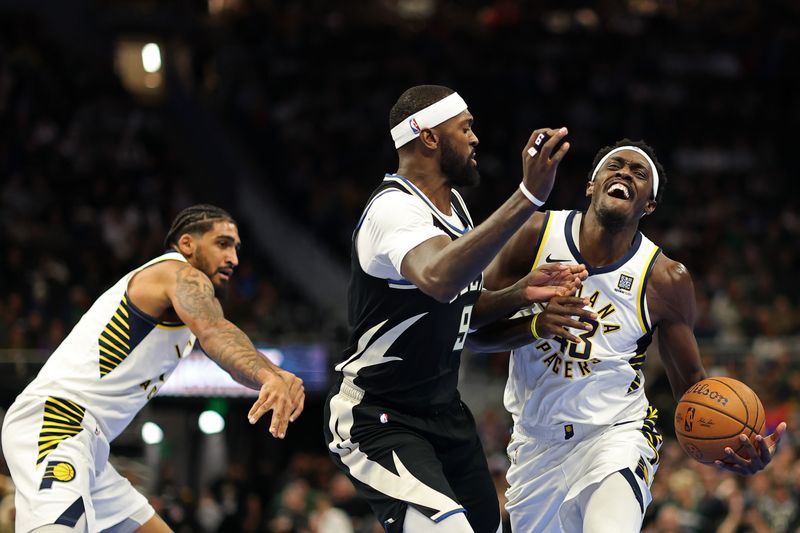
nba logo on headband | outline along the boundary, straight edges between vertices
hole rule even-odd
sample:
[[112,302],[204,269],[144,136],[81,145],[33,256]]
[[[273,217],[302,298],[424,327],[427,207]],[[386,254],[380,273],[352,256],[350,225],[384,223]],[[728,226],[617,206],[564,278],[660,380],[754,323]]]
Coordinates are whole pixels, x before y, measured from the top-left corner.
[[418,124],[415,118],[411,117],[408,122],[412,132],[415,135],[419,135],[421,129]]
[[[396,149],[417,138],[422,130],[426,128],[432,128],[459,114],[467,109],[467,105],[457,93],[453,93],[448,96],[406,117],[391,129],[391,133]],[[403,125],[404,121],[409,127]]]

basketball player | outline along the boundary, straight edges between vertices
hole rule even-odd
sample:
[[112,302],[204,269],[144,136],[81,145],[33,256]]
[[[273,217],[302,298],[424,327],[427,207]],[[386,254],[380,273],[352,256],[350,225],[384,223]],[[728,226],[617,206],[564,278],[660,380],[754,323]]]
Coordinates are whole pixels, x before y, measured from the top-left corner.
[[[571,329],[563,318],[572,302],[558,296],[532,314],[507,321],[505,334],[477,332],[469,337],[476,348],[488,351],[518,347],[512,354],[504,401],[514,420],[513,436],[507,450],[511,463],[508,473],[507,507],[514,532],[638,532],[650,498],[650,488],[657,466],[662,438],[656,428],[657,411],[645,399],[642,369],[646,349],[658,327],[659,350],[675,399],[679,399],[689,386],[706,377],[693,331],[696,312],[693,285],[685,266],[664,256],[661,249],[638,231],[639,220],[654,211],[663,194],[666,177],[650,146],[626,139],[598,151],[586,190],[591,203],[586,211],[556,211],[535,214],[505,246],[486,271],[487,288],[505,287],[533,268],[549,264],[586,264],[589,274],[577,293],[588,300],[591,316],[578,315],[588,330]],[[729,470],[747,475],[765,468],[786,425],[782,423],[773,436],[758,440],[758,450],[748,443],[744,448],[752,461],[728,451]]]
[[248,416],[252,424],[272,409],[271,434],[282,439],[289,423],[304,409],[303,381],[271,364],[236,326],[225,319],[215,293],[225,289],[238,263],[239,236],[236,223],[225,210],[209,205],[195,205],[179,213],[165,239],[167,252],[129,273],[99,297],[8,410],[2,429],[3,450],[16,488],[16,532],[127,532],[158,533],[171,531],[146,500],[108,463],[109,443],[119,435],[168,378],[181,359],[190,353],[197,338],[207,354],[241,384],[261,391]]
[[[518,190],[483,223],[474,227],[465,204],[453,186],[472,186],[480,181],[474,152],[479,142],[472,128],[473,118],[461,96],[444,86],[415,86],[402,94],[390,112],[391,132],[399,158],[398,172],[386,175],[369,200],[353,235],[352,272],[349,294],[350,344],[336,369],[341,375],[327,399],[325,432],[331,456],[367,500],[387,532],[495,533],[500,525],[499,504],[471,413],[461,401],[456,387],[460,355],[470,328],[507,315],[521,301],[543,301],[556,294],[580,301],[570,295],[586,274],[582,266],[541,269],[522,277],[509,291],[482,293],[482,271],[504,243],[550,194],[558,165],[570,146],[566,143],[555,153],[552,147],[566,135],[566,129],[535,131],[523,151],[523,180]],[[553,136],[535,159],[528,152],[542,131]]]

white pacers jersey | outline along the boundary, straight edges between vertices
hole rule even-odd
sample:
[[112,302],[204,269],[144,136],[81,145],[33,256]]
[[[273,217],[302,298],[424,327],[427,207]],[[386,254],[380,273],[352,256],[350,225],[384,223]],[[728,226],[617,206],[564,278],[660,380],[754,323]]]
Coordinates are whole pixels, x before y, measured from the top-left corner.
[[[590,300],[589,308],[598,315],[597,320],[581,319],[593,326],[592,330],[571,330],[583,341],[578,345],[562,338],[542,339],[514,351],[511,355],[509,377],[505,391],[504,402],[515,423],[515,432],[536,433],[536,429],[562,427],[566,439],[572,438],[573,426],[605,426],[645,419],[648,414],[648,403],[644,393],[644,377],[641,370],[653,332],[649,319],[645,294],[647,281],[660,249],[640,233],[636,233],[630,250],[620,260],[608,266],[588,269],[589,277],[584,281],[579,295]],[[580,253],[578,236],[582,213],[575,211],[552,211],[547,213],[535,254],[534,268],[547,263],[586,264]]]
[[[142,312],[131,303],[127,295],[129,280],[139,271],[161,261],[171,260],[187,262],[179,252],[169,252],[128,273],[97,300],[50,357],[37,376],[19,397],[47,397],[45,424],[40,442],[40,451],[37,464],[62,440],[77,433],[86,410],[94,417],[108,441],[113,440],[130,422],[167,379],[181,359],[192,350],[195,339],[189,328],[181,323],[162,323]],[[48,422],[47,409],[62,417]]]

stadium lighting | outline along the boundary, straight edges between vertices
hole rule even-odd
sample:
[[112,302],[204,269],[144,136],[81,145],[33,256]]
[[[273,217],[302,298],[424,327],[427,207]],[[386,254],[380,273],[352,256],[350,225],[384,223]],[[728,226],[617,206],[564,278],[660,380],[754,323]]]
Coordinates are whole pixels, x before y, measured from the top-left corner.
[[154,73],[159,71],[162,65],[160,47],[155,43],[147,43],[142,48],[141,54],[142,58],[142,63],[144,70],[148,73]]
[[162,429],[157,424],[148,421],[142,425],[141,434],[143,441],[147,444],[158,444],[163,441],[164,433]]
[[199,415],[198,422],[198,426],[203,433],[209,435],[219,433],[225,429],[225,420],[220,414],[212,410],[206,410]]

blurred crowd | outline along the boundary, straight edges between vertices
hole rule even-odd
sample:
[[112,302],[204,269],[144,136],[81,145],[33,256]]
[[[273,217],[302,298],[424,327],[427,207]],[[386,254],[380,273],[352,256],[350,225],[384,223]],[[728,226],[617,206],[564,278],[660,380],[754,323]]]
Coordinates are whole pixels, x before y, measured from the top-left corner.
[[[643,223],[644,232],[693,272],[698,302],[697,334],[708,373],[738,377],[758,391],[767,409],[768,428],[787,420],[790,430],[772,467],[747,480],[694,463],[668,437],[644,528],[648,533],[753,532],[800,532],[800,357],[798,351],[800,285],[792,283],[800,258],[800,207],[795,184],[793,133],[785,126],[800,121],[795,62],[800,45],[793,5],[727,7],[716,1],[681,11],[682,2],[628,2],[628,8],[598,12],[586,8],[528,9],[521,0],[449,2],[284,2],[263,0],[230,2],[236,7],[196,27],[182,25],[177,31],[193,53],[185,76],[192,91],[240,135],[283,205],[337,255],[346,261],[352,228],[372,188],[395,163],[388,133],[388,110],[404,88],[421,83],[442,83],[457,89],[471,106],[480,140],[478,159],[484,180],[477,193],[466,192],[475,218],[480,221],[510,193],[519,177],[518,153],[533,127],[568,125],[573,148],[561,168],[551,208],[583,207],[583,185],[596,149],[624,137],[643,138],[655,148],[669,175],[663,205]],[[137,102],[115,81],[111,56],[82,60],[52,40],[34,19],[0,21],[0,350],[53,350],[94,299],[121,274],[162,252],[162,237],[176,211],[197,201],[214,201],[198,186],[190,154],[183,153],[161,108]],[[201,488],[178,483],[167,467],[161,469],[150,499],[176,532],[366,533],[382,531],[364,503],[322,450],[295,454],[288,465],[230,465],[225,476]],[[241,228],[245,249],[225,310],[256,341],[311,340],[320,314],[274,273],[269,260],[247,245],[248,228]],[[502,502],[509,421],[500,409],[478,412],[478,423]],[[674,401],[661,373],[648,383],[668,435]],[[13,483],[0,476],[0,533],[11,531]],[[484,364],[499,379],[506,370],[505,358],[497,357]]]
[[[126,272],[164,251],[163,238],[177,211],[198,202],[215,202],[211,192],[198,186],[189,159],[181,154],[163,112],[139,103],[123,91],[113,74],[110,55],[95,62],[82,61],[54,43],[34,20],[22,18],[0,26],[0,270],[0,348],[15,350],[36,349],[52,351],[100,293]],[[228,315],[245,329],[255,341],[276,342],[297,340],[320,316],[273,272],[269,262],[248,244],[248,227],[240,228],[245,248],[226,305]],[[234,212],[236,206],[223,206]]]

